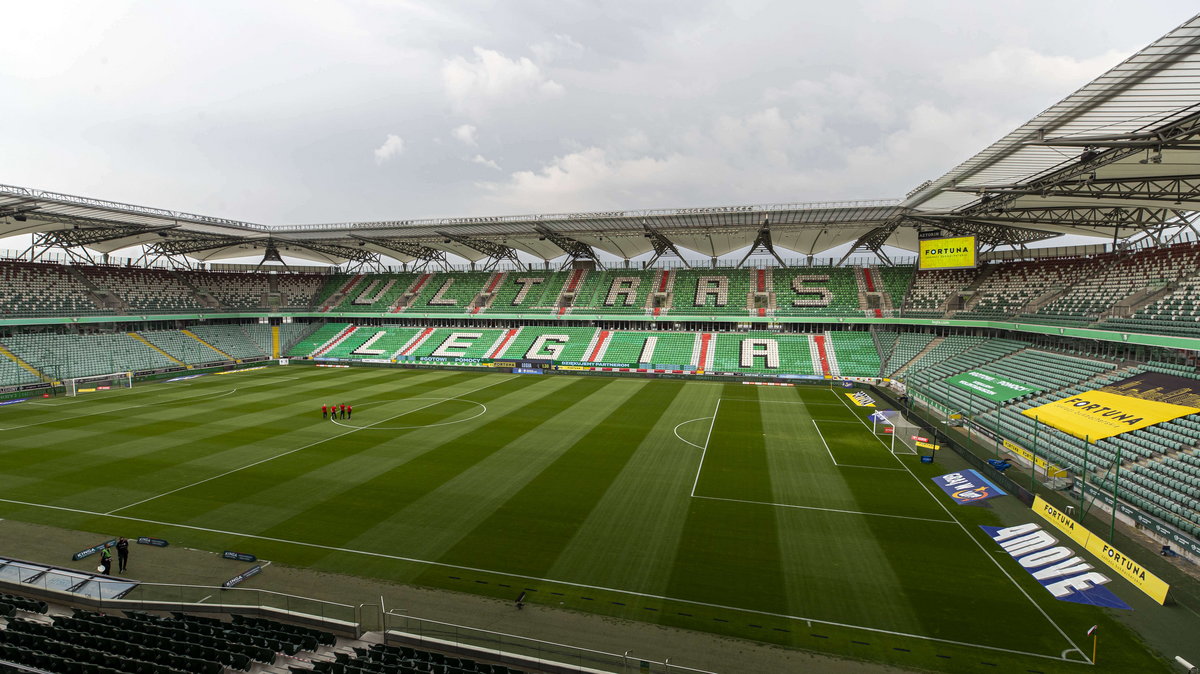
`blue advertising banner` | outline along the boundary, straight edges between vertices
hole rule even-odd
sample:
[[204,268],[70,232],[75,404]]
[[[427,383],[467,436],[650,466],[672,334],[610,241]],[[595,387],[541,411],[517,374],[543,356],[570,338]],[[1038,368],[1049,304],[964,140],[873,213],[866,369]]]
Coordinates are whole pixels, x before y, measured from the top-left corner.
[[1093,570],[1093,566],[1085,561],[1069,548],[1058,545],[1058,540],[1045,531],[1036,522],[1008,527],[994,527],[980,525],[982,529],[1058,600],[1105,607],[1131,610],[1130,606],[1102,585],[1111,582],[1109,578]]
[[931,478],[937,485],[959,505],[978,503],[991,498],[1006,495],[1004,491],[981,475],[973,469],[968,469]]

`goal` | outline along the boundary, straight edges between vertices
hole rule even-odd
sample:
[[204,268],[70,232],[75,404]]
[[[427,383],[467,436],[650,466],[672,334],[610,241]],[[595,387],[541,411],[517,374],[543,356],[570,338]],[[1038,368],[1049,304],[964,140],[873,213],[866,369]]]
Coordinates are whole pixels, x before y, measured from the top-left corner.
[[878,436],[896,454],[920,454],[918,442],[930,443],[932,439],[925,437],[923,430],[905,418],[899,410],[877,410],[869,416],[874,434]]
[[66,396],[76,396],[82,392],[90,392],[106,390],[131,388],[133,383],[132,372],[120,372],[115,373],[74,378],[63,380]]

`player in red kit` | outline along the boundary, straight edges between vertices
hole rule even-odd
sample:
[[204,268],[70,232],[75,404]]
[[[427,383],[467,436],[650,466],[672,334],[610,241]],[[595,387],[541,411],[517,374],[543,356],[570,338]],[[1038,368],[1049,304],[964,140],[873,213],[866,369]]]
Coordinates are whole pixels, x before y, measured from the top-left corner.
[[327,407],[326,405],[322,405],[321,409],[322,417],[323,419],[327,418]]

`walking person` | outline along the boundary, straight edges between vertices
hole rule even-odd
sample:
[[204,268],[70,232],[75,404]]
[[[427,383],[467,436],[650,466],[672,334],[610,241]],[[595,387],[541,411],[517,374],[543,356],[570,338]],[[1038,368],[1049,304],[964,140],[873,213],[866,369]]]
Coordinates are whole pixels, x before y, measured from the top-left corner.
[[100,570],[104,575],[111,575],[112,555],[110,550],[107,546],[101,551]]
[[327,407],[326,405],[322,405],[321,410],[322,415],[322,419],[326,419],[327,417]]
[[348,419],[352,419],[352,405],[347,405],[346,408],[347,413],[347,417]]
[[121,536],[116,545],[118,557],[118,572],[123,573],[126,571],[129,554],[129,542],[127,538]]
[[347,412],[347,407],[344,403],[340,405],[341,418],[345,420]]

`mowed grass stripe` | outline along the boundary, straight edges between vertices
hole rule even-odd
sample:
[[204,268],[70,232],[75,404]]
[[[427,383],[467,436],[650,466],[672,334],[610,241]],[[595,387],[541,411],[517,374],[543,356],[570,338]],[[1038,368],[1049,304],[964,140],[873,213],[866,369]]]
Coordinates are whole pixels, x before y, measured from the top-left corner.
[[627,391],[628,399],[608,415],[595,417],[590,431],[567,449],[495,512],[479,524],[474,531],[439,560],[453,564],[481,563],[517,573],[539,577],[547,573],[581,524],[621,470],[661,412],[679,392],[679,387],[658,387],[618,380],[619,390]]
[[[447,428],[440,438],[422,442],[408,442],[402,437],[385,437],[385,441],[368,451],[330,465],[317,474],[304,477],[304,495],[292,504],[300,511],[262,532],[269,536],[283,538],[301,537],[328,545],[382,549],[407,556],[423,556],[431,553],[423,546],[425,530],[444,532],[448,526],[465,532],[470,523],[429,522],[428,518],[414,517],[407,509],[443,487],[553,416],[603,386],[603,381],[524,378],[513,391],[497,386],[487,390],[487,403],[491,411],[486,420]],[[325,554],[318,550],[306,550],[299,561],[289,551],[289,561],[316,565]],[[504,473],[489,471],[493,484],[512,478]],[[442,504],[434,511],[443,515],[451,504]],[[455,501],[463,501],[462,495],[473,491],[457,490]],[[485,499],[473,498],[471,506]]]
[[[104,423],[118,428],[111,432],[89,421],[85,430],[77,427],[78,420],[66,420],[57,442],[45,443],[52,438],[44,433],[28,440],[31,447],[23,452],[37,457],[27,463],[14,461],[26,480],[24,488],[13,492],[35,501],[68,505],[107,503],[114,508],[266,456],[345,431],[326,421],[326,427],[316,426],[321,417],[308,411],[304,401],[279,406],[276,392],[248,388],[250,392],[212,401],[155,408],[137,420],[110,420]],[[372,376],[360,390],[395,391],[397,382]],[[266,407],[262,412],[232,416],[231,411],[248,407]],[[419,381],[419,391],[445,380],[441,377]],[[297,426],[294,415],[301,415],[306,422]],[[104,442],[94,442],[97,433],[103,433]],[[93,442],[84,442],[79,435],[90,436]],[[66,498],[68,503],[46,500]]]
[[679,386],[681,390],[643,439],[635,452],[578,529],[549,572],[549,577],[658,595],[666,593],[691,499],[688,495],[702,451],[679,440],[672,431],[679,422],[711,414],[722,388],[711,384],[663,382],[656,386]]
[[[334,433],[289,449],[286,456],[252,465],[255,461],[245,462],[246,468],[196,485],[123,512],[129,514],[141,513],[145,517],[149,507],[158,516],[186,523],[215,522],[218,528],[237,526],[256,532],[291,516],[296,494],[305,494],[321,471],[334,463],[391,441],[415,430],[395,431],[356,430],[325,422]],[[363,425],[374,423],[385,426],[389,417],[407,411],[403,417],[405,425],[417,426],[442,422],[457,415],[466,416],[461,407],[434,404],[426,409],[408,407],[393,413],[384,412],[378,418],[354,419]],[[450,385],[422,393],[432,397],[447,398],[472,392],[484,386],[521,385],[514,377],[478,380],[480,375],[469,375],[467,379],[455,379]],[[367,476],[375,471],[365,462],[360,468]]]
[[[744,607],[786,614],[788,606],[778,535],[777,507],[692,498],[670,578],[668,596],[734,607]],[[740,493],[770,502],[773,497],[767,475],[752,475],[755,466],[766,471],[766,459],[761,418],[757,409],[746,403],[736,402],[727,410],[724,399],[716,422],[723,430],[719,436],[715,427],[707,452],[701,482],[705,489],[721,493]],[[707,463],[715,451],[733,467],[709,474]],[[737,384],[724,386],[723,397],[732,394],[746,396]],[[736,484],[726,485],[721,482],[723,476]]]
[[[695,493],[699,495],[771,503],[774,499],[767,468],[763,430],[759,412],[759,404],[745,399],[722,399],[716,410],[717,417],[712,423],[702,466]],[[803,411],[797,407],[792,411]]]
[[[919,534],[929,527],[949,528],[953,525],[907,521],[842,513],[778,508],[776,514],[789,614],[910,633],[922,633],[924,627],[905,594],[885,551],[878,545],[869,520],[884,520],[879,527]],[[867,509],[853,495],[850,485],[865,474],[882,474],[893,486],[911,487],[907,473],[835,467],[815,431],[812,417],[827,413],[823,407],[811,414],[805,405],[764,404],[759,407],[766,445],[767,467],[775,496],[781,502],[837,505],[849,510]],[[860,442],[874,442],[872,436],[856,423]],[[895,513],[894,507],[871,503],[882,513]],[[831,593],[829,583],[837,583],[838,591]],[[830,582],[813,582],[814,576]]]
[[[570,390],[555,394],[534,405],[525,405],[518,410],[521,415],[533,415],[540,421],[526,427],[526,431],[437,488],[399,510],[360,537],[353,545],[376,546],[385,541],[416,558],[437,561],[475,531],[479,523],[493,515],[542,471],[590,431],[592,425],[580,423],[580,419],[606,415],[627,401],[629,388],[589,377],[590,385],[573,384]],[[386,567],[389,574],[407,574],[402,578],[411,579],[424,572],[421,583],[453,587],[453,570],[444,575],[436,574],[437,567],[397,568],[392,565]],[[504,572],[512,571],[491,566],[493,560],[484,559],[474,566]]]

